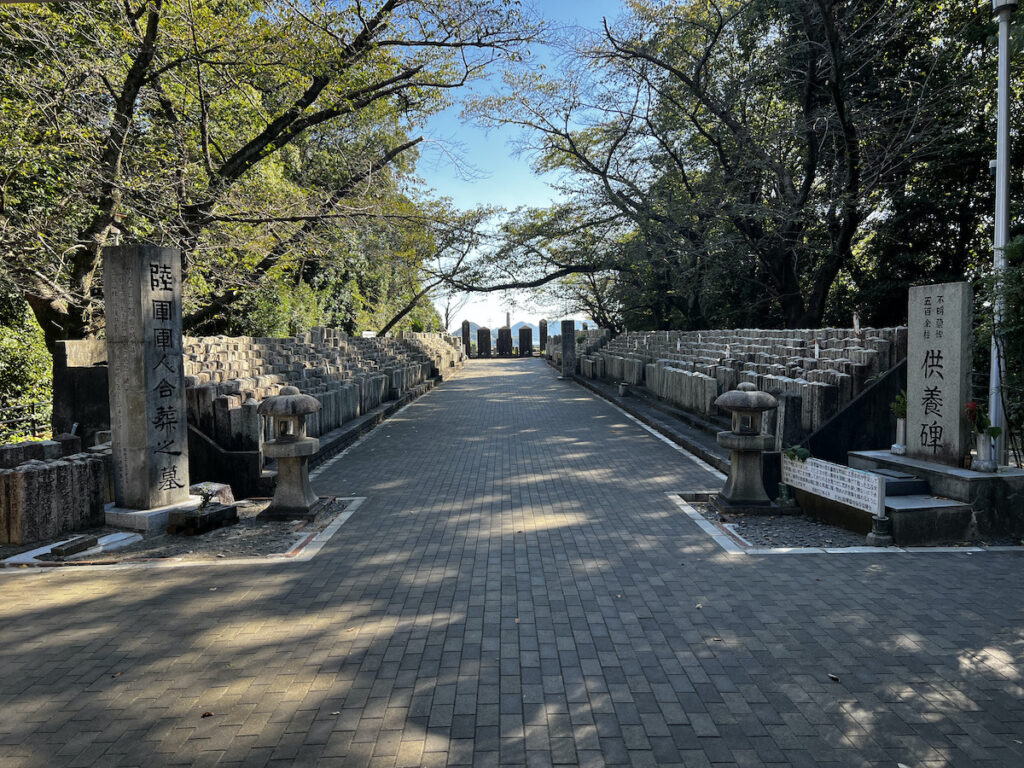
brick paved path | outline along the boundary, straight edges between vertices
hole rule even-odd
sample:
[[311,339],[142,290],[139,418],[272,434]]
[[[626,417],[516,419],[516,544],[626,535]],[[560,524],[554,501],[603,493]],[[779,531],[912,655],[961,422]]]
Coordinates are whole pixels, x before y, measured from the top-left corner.
[[1017,553],[727,557],[684,517],[664,494],[710,483],[704,470],[535,360],[474,362],[462,376],[418,401],[329,468],[317,480],[318,491],[369,498],[314,561],[277,566],[0,572],[0,766],[121,765],[612,765],[1016,766],[1024,764],[1023,562]]

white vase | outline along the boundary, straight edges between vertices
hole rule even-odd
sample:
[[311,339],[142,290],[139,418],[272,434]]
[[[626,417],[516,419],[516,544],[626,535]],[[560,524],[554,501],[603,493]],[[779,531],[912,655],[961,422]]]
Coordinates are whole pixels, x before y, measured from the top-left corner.
[[996,472],[998,467],[994,454],[993,438],[983,433],[976,434],[976,456],[971,465],[972,470],[980,472]]
[[891,453],[898,455],[906,455],[906,418],[897,418],[897,428],[896,441],[891,447]]

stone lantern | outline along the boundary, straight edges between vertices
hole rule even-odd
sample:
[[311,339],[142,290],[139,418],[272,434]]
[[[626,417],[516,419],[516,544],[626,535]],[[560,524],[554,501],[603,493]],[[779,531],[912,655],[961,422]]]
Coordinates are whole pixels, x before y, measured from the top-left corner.
[[730,450],[730,473],[723,490],[711,500],[721,511],[744,512],[759,512],[772,504],[764,488],[762,474],[762,453],[774,444],[774,436],[761,434],[764,412],[778,408],[776,397],[764,392],[756,391],[754,385],[744,381],[734,390],[725,393],[716,399],[715,405],[730,412],[732,417],[732,430],[717,433],[718,444]]
[[291,386],[284,386],[279,395],[266,398],[258,407],[258,414],[273,419],[273,429],[274,439],[264,444],[264,455],[278,460],[278,472],[274,496],[271,505],[263,514],[271,518],[309,517],[313,506],[319,500],[310,487],[308,468],[309,457],[316,454],[319,449],[319,440],[306,436],[306,416],[321,410],[322,404],[312,396],[301,394],[298,388]]

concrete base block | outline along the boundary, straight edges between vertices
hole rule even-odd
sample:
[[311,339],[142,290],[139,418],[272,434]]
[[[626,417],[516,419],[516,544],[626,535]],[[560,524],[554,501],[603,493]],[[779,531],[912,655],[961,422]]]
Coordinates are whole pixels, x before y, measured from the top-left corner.
[[145,510],[137,510],[117,507],[113,504],[106,505],[105,520],[107,525],[142,532],[144,536],[156,535],[165,532],[169,522],[169,516],[171,512],[184,511],[197,509],[202,502],[202,498],[198,496],[190,496],[186,502]]

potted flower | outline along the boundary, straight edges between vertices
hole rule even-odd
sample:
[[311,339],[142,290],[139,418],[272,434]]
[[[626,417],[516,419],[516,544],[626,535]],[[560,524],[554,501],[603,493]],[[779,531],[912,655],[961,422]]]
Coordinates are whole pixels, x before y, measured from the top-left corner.
[[896,441],[891,447],[891,453],[898,455],[906,455],[906,427],[907,405],[907,396],[905,390],[901,390],[894,400],[890,405],[890,410],[896,418],[897,423],[896,436]]
[[983,472],[995,472],[999,468],[994,453],[994,439],[1000,436],[1002,429],[992,425],[983,404],[973,400],[967,403],[965,410],[965,417],[972,431],[976,436],[976,457],[972,463],[971,468],[976,471]]

